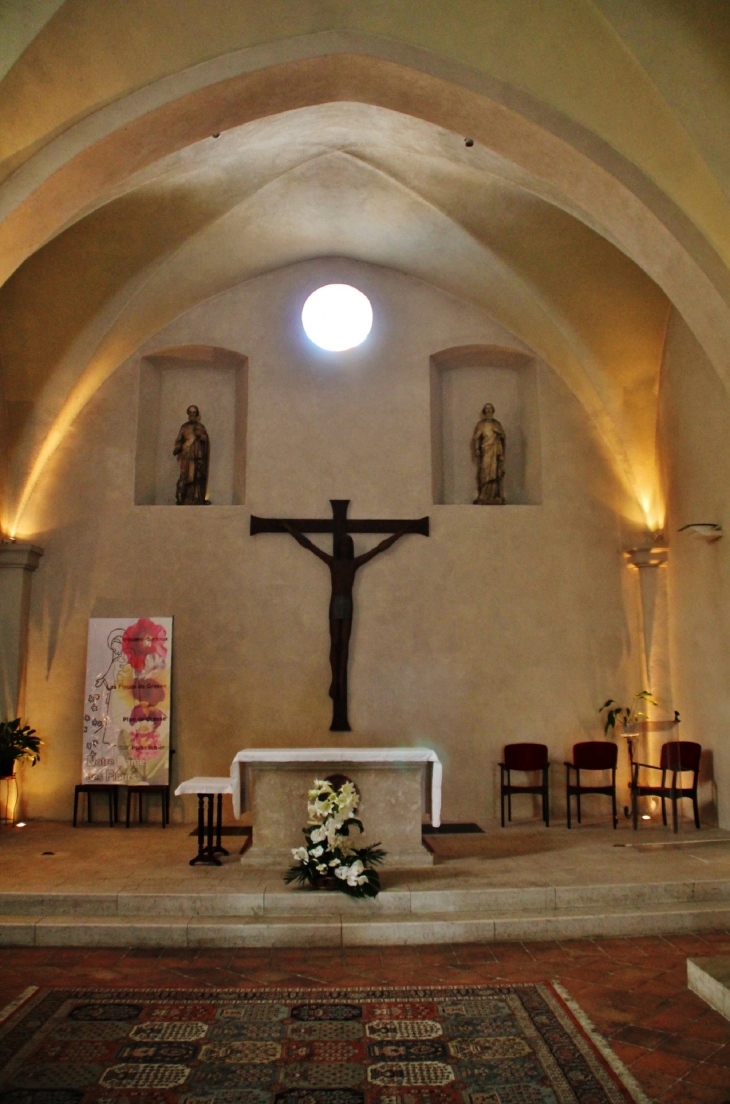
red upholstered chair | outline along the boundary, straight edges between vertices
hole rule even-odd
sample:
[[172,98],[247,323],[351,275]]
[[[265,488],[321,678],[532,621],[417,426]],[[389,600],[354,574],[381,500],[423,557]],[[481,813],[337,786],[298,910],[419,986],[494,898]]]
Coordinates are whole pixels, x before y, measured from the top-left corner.
[[[510,822],[512,818],[511,798],[513,794],[542,794],[542,814],[546,827],[549,827],[549,806],[548,773],[549,769],[548,750],[546,745],[534,743],[516,743],[504,746],[504,762],[500,763],[501,795],[501,817],[502,827],[505,827],[504,801],[507,796],[508,808],[508,815]],[[517,786],[511,783],[511,771],[529,772],[542,772],[542,784]]]
[[[644,796],[661,796],[663,824],[667,825],[666,806],[666,799],[672,801],[673,831],[678,832],[677,802],[686,797],[692,800],[696,828],[700,829],[700,822],[698,804],[698,783],[702,748],[700,744],[688,741],[673,741],[665,743],[662,747],[659,767],[634,761],[631,784],[633,824],[635,830],[638,829],[638,798]],[[639,784],[639,772],[641,768],[657,772],[661,771],[661,784]],[[692,785],[687,788],[681,788],[681,776],[684,772],[693,774]],[[671,774],[670,784],[666,785],[666,775]]]
[[[575,796],[577,800],[577,821],[581,824],[581,794],[600,794],[612,797],[613,825],[615,830],[618,824],[616,792],[616,769],[618,749],[616,744],[605,741],[580,742],[573,746],[573,763],[566,762],[567,818],[567,827],[571,829],[571,797]],[[581,770],[598,771],[611,771],[611,785],[581,785]],[[576,785],[571,785],[571,771],[576,771]]]

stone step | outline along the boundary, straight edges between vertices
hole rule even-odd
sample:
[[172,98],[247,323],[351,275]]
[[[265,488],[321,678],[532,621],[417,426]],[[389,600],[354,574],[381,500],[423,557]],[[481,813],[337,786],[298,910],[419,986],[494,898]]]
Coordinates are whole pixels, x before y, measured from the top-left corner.
[[348,911],[331,915],[291,914],[286,916],[204,915],[91,915],[83,913],[60,915],[0,915],[0,945],[139,947],[317,947],[518,941],[677,933],[730,928],[730,901],[646,904],[643,908],[616,907],[527,911],[492,915],[485,911],[422,913],[353,914]]
[[180,918],[211,917],[285,917],[416,916],[453,913],[499,917],[522,913],[548,913],[576,909],[648,909],[679,904],[693,905],[730,902],[730,879],[697,881],[462,889],[385,889],[375,900],[354,900],[340,893],[280,889],[265,888],[239,893],[72,893],[68,892],[0,893],[0,916],[73,917],[162,917]]
[[728,1020],[730,1020],[730,956],[715,956],[706,958],[688,958],[687,965],[688,987]]

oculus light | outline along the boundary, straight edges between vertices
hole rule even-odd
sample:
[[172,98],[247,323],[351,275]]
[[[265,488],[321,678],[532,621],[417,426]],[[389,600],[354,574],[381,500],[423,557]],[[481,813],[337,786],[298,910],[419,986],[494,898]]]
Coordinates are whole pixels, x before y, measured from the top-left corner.
[[346,284],[329,284],[319,288],[307,298],[302,311],[302,323],[306,334],[313,343],[325,350],[335,352],[345,351],[361,344],[371,332],[373,317],[372,307],[368,298],[356,288]]

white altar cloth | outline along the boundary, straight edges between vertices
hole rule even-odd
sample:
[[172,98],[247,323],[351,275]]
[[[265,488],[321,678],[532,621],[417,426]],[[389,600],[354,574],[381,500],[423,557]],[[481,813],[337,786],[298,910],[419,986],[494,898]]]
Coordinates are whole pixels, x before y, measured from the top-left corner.
[[383,748],[329,748],[298,748],[246,749],[238,752],[231,765],[231,779],[233,786],[233,807],[236,818],[240,818],[242,807],[241,799],[242,787],[241,764],[263,762],[300,762],[367,764],[388,762],[399,763],[431,763],[431,822],[434,827],[440,827],[442,776],[442,765],[437,755],[433,750],[421,747]]

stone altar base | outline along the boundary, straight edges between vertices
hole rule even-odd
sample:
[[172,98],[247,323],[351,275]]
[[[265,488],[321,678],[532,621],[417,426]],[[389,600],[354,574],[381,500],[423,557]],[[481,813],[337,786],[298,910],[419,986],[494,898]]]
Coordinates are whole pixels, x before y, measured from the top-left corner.
[[357,814],[364,824],[365,833],[360,836],[354,832],[357,847],[380,843],[387,854],[387,868],[432,866],[434,856],[422,845],[422,793],[426,764],[383,763],[366,765],[342,763],[247,763],[253,830],[253,842],[240,861],[246,866],[277,867],[284,869],[293,864],[292,849],[305,843],[302,831],[307,822],[308,793],[315,779],[327,778],[335,772],[346,775],[357,786],[361,799]]

